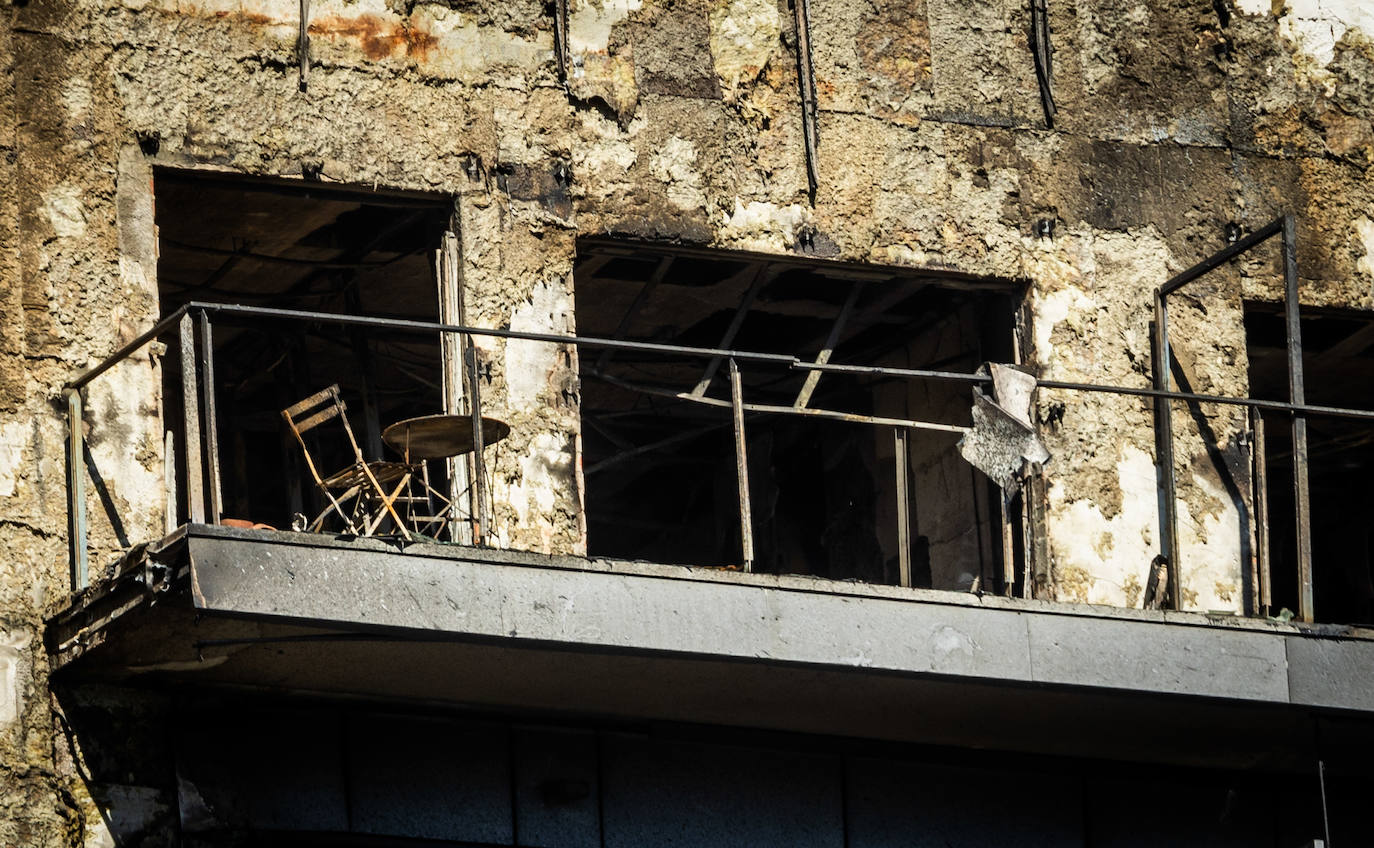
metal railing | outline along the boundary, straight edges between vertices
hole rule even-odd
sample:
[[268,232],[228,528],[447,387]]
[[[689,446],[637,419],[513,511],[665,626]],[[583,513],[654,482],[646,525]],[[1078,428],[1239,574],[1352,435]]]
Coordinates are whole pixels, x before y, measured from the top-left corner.
[[[1170,405],[1175,401],[1245,407],[1257,418],[1260,411],[1288,413],[1294,420],[1296,485],[1306,493],[1305,419],[1309,416],[1328,416],[1374,422],[1374,411],[1305,404],[1301,381],[1301,343],[1297,333],[1295,238],[1292,217],[1284,217],[1178,275],[1156,290],[1153,387],[1148,388],[1041,379],[1039,388],[1153,398],[1158,457],[1158,490],[1166,509],[1160,516],[1162,548],[1170,563],[1173,608],[1180,608],[1180,565],[1174,508],[1173,438]],[[963,432],[969,427],[800,406],[779,406],[745,401],[739,366],[785,369],[798,372],[989,385],[992,377],[977,373],[807,361],[795,355],[477,327],[426,321],[193,301],[183,305],[110,356],[64,385],[68,423],[69,523],[74,587],[88,585],[88,564],[82,390],[95,379],[158,338],[175,332],[178,340],[183,413],[181,440],[186,471],[185,513],[191,523],[219,522],[221,514],[219,438],[214,391],[214,319],[233,321],[269,319],[412,333],[525,340],[607,351],[625,351],[700,359],[728,366],[729,399],[629,383],[594,370],[591,375],[634,390],[729,409],[733,426],[744,569],[752,567],[753,544],[744,424],[744,412],[803,416],[895,428],[898,462],[905,453],[905,434],[912,429]],[[1283,233],[1291,374],[1297,374],[1289,402],[1170,390],[1167,295],[1279,233]],[[1301,620],[1313,621],[1307,498],[1298,499]],[[480,435],[481,399],[477,369],[467,361],[469,407]],[[910,526],[903,467],[899,469],[898,537],[905,539]],[[1260,591],[1250,612],[1257,612],[1259,594],[1268,602],[1268,533],[1260,542]],[[1258,496],[1247,518],[1263,531],[1268,527],[1267,507]],[[901,583],[910,585],[910,545],[899,545]],[[473,454],[475,486],[483,477],[481,444]],[[1029,573],[1031,554],[1028,544],[1024,558]],[[1030,594],[1030,579],[1023,580],[1024,593]]]

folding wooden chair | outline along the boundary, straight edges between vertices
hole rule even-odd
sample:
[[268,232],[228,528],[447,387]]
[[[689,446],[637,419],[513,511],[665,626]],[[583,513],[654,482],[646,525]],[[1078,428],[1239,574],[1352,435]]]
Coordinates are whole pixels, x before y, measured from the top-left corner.
[[[399,533],[409,542],[411,536],[395,507],[396,501],[408,487],[415,468],[413,464],[365,459],[348,422],[345,405],[336,384],[282,411],[283,418],[300,445],[308,468],[316,484],[330,503],[308,526],[309,531],[317,532],[331,511],[340,516],[350,534],[371,536],[389,514]],[[303,434],[336,419],[340,423],[354,457],[352,464],[326,477],[321,476]],[[355,498],[355,505],[351,515],[342,505]]]

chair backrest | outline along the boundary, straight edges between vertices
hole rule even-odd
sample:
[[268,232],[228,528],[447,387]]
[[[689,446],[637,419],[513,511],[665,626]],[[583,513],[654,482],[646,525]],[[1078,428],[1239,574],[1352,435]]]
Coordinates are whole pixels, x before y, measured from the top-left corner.
[[283,410],[282,415],[288,427],[299,442],[311,471],[317,482],[322,485],[321,479],[304,439],[304,434],[335,418],[340,420],[354,454],[355,461],[360,463],[365,461],[347,418],[345,402],[341,399],[339,385],[335,384]]

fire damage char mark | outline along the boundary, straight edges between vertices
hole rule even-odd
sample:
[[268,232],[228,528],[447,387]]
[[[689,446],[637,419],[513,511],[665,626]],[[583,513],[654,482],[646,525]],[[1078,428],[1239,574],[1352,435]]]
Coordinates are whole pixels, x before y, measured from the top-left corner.
[[375,15],[364,14],[350,17],[335,15],[323,17],[311,22],[309,32],[311,36],[356,41],[369,59],[379,61],[400,53],[409,58],[424,62],[439,42],[433,34],[407,24],[392,22]]

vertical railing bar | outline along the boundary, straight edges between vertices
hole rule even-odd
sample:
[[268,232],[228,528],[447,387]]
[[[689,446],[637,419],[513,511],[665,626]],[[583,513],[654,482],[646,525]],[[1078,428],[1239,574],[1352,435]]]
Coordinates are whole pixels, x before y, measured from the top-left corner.
[[[1314,621],[1310,524],[1310,498],[1306,415],[1296,411],[1292,413],[1293,467],[1299,594],[1299,619],[1308,622]],[[1305,403],[1305,394],[1298,286],[1299,282],[1296,252],[1296,227],[1293,215],[1284,215],[1282,229],[1282,249],[1285,279],[1285,310],[1290,396],[1290,403],[1300,405]]]
[[896,494],[898,551],[899,555],[899,586],[908,587],[912,586],[911,557],[908,446],[909,431],[903,428],[894,428],[894,459]]
[[1271,613],[1272,603],[1267,462],[1265,425],[1262,414],[1258,409],[1253,409],[1252,414],[1254,436],[1253,440],[1255,479],[1255,518],[1258,564],[1256,601],[1259,614],[1268,617]]
[[[1155,427],[1158,458],[1161,505],[1161,551],[1168,558],[1170,607],[1176,610],[1181,608],[1181,556],[1178,543],[1176,505],[1176,488],[1171,403],[1169,398],[1159,397],[1155,404]],[[1157,288],[1154,299],[1155,327],[1153,361],[1154,389],[1168,391],[1170,384],[1170,361],[1167,300],[1163,291]]]
[[742,555],[742,567],[745,572],[752,572],[755,556],[747,463],[747,451],[744,424],[741,378],[736,361],[732,358],[728,361],[735,443],[735,451],[741,531]]
[[199,311],[198,318],[200,332],[201,390],[205,415],[204,427],[207,465],[209,476],[209,523],[218,524],[222,516],[222,494],[215,391],[214,361],[212,328],[206,311]]
[[205,523],[205,513],[199,408],[198,400],[193,319],[189,313],[182,317],[179,323],[179,345],[182,377],[183,437],[187,484],[186,488],[188,523]]
[[480,376],[477,366],[477,354],[475,345],[469,343],[465,352],[469,382],[470,415],[472,420],[473,456],[473,478],[471,482],[472,497],[474,502],[472,511],[473,527],[473,545],[483,545],[488,531],[489,519],[487,506],[483,452],[484,446],[484,435],[482,427],[480,384]]
[[88,564],[84,448],[83,413],[80,389],[68,389],[67,394],[69,497],[69,523],[72,564],[72,579],[75,592],[88,586]]

